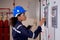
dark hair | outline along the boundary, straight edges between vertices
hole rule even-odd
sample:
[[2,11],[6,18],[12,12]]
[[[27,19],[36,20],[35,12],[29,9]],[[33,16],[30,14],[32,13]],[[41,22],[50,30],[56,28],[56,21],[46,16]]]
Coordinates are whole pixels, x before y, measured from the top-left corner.
[[18,19],[16,18],[18,17],[11,17],[10,20],[10,24],[14,27],[15,26]]
[[17,17],[11,17],[10,20],[10,24],[14,27],[16,24],[18,20],[18,18],[16,18],[22,14],[21,12]]

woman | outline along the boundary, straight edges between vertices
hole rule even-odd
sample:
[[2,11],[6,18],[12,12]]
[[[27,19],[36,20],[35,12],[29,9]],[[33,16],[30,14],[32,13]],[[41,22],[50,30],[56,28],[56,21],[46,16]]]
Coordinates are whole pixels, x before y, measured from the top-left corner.
[[34,38],[35,39],[38,35],[41,31],[42,33],[42,28],[41,27],[45,20],[45,18],[44,18],[40,21],[40,25],[38,27],[35,31],[34,33],[29,29],[28,29],[22,24],[23,23],[21,22],[26,20],[25,12],[27,11],[22,7],[20,6],[16,6],[13,10],[13,15],[15,16],[10,19],[11,20],[11,24],[13,28],[12,27],[12,32],[13,40],[28,40],[28,38]]

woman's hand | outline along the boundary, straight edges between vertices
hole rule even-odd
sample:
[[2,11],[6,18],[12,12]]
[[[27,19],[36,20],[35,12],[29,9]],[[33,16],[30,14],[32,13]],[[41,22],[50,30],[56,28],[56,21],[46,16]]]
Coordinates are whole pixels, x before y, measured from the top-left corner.
[[40,26],[42,26],[46,20],[46,18],[42,18],[40,22],[39,23]]

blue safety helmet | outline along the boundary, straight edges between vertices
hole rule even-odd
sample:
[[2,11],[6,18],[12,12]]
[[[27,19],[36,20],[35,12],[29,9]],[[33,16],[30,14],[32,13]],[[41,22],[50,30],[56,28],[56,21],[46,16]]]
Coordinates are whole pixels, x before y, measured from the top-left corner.
[[26,12],[26,10],[21,6],[16,6],[15,8],[14,6],[13,13],[14,17],[16,17],[20,14],[22,14]]

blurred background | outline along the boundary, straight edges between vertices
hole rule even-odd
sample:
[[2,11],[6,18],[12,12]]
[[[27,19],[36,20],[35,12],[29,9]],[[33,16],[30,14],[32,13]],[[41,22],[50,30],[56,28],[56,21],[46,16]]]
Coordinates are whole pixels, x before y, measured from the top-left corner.
[[13,17],[12,10],[15,6],[19,5],[24,7],[27,11],[26,13],[27,19],[27,20],[22,23],[26,26],[31,25],[33,25],[32,29],[31,29],[34,33],[34,31],[37,27],[39,25],[39,21],[44,17],[46,17],[46,21],[42,26],[42,31],[36,39],[28,38],[28,40],[60,40],[60,17],[59,19],[60,15],[60,0],[0,0],[0,40],[13,40],[12,35],[12,28],[9,23],[9,19],[12,17]]

